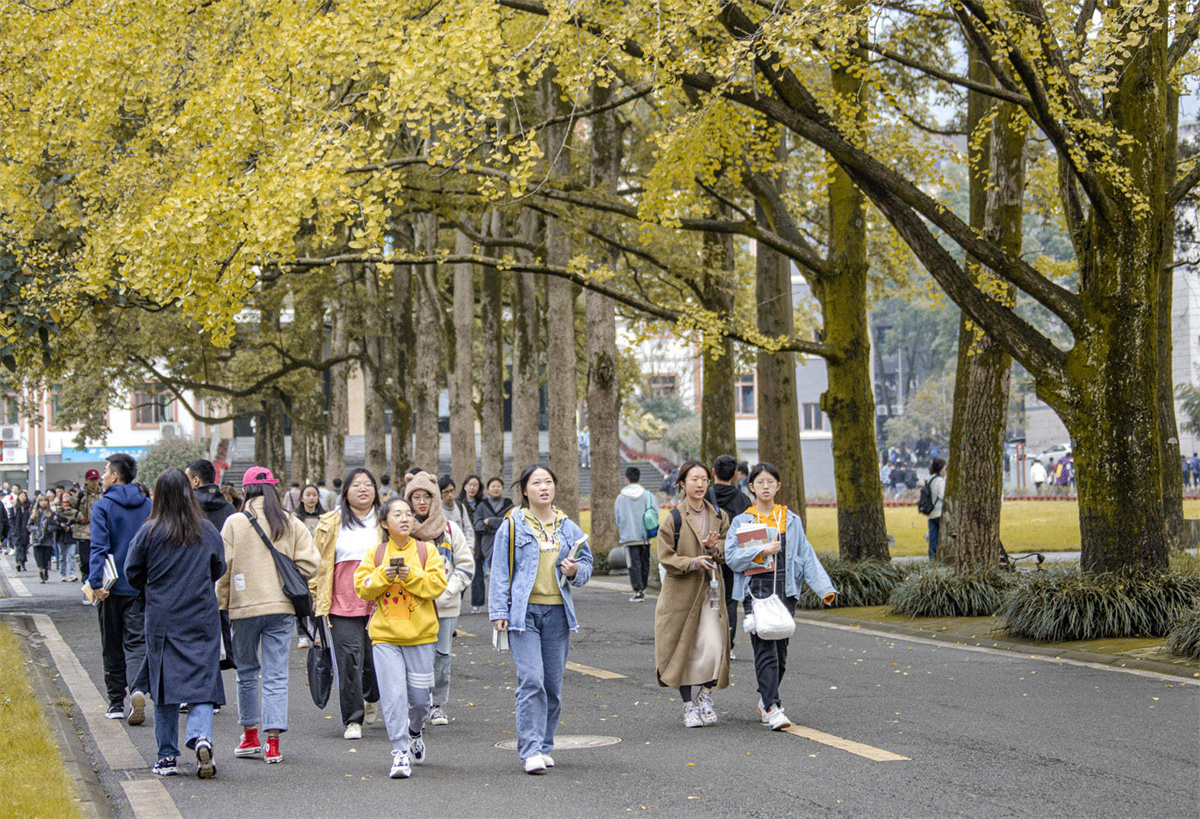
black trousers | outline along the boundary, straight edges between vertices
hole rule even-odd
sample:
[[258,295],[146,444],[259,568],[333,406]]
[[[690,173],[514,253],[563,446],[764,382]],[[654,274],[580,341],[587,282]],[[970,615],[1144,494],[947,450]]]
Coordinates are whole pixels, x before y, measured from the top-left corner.
[[476,533],[475,568],[471,586],[471,604],[473,608],[486,608],[487,600],[485,583],[487,574],[490,567],[490,561],[479,544],[482,538],[482,534]]
[[111,594],[98,604],[98,610],[106,691],[110,705],[123,704],[127,690],[138,690],[139,676],[145,677],[140,683],[148,688],[148,666],[143,676],[142,669],[146,655],[144,601],[140,596]]
[[628,559],[631,585],[634,591],[642,591],[647,587],[650,567],[650,547],[648,542],[626,544]]
[[[757,687],[765,707],[769,708],[774,705],[780,705],[779,687],[785,673],[789,643],[789,639],[775,640],[763,640],[752,634],[751,643],[753,649]],[[795,599],[780,595],[789,612],[794,615],[798,603]]]
[[16,552],[15,555],[15,565],[24,571],[28,558],[29,544],[27,538],[23,541],[18,541],[14,544]]
[[[730,647],[734,643],[737,630],[737,621],[738,601],[734,599],[732,595],[734,579],[734,572],[725,564],[721,562],[720,567],[723,576],[725,595],[725,602],[730,633]],[[743,610],[749,611],[748,605],[743,604]]]
[[380,699],[373,662],[371,644],[366,629],[368,617],[346,617],[329,614],[329,621],[341,717],[344,725],[353,723],[362,724],[365,716],[364,701],[376,702]]
[[90,570],[90,539],[80,539],[76,541],[77,547],[77,556],[80,568],[80,577],[86,583]]

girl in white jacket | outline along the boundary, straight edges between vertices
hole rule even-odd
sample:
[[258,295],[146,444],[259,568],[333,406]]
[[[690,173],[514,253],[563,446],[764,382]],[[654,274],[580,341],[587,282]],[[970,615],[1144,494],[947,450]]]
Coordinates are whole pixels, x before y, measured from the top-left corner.
[[446,591],[436,599],[439,622],[438,639],[435,647],[433,705],[429,717],[430,725],[447,725],[450,719],[443,708],[448,700],[453,636],[460,608],[463,591],[470,587],[475,569],[472,543],[468,539],[459,523],[446,517],[442,507],[438,482],[429,472],[406,476],[404,498],[409,502],[417,521],[412,534],[413,538],[434,543],[441,553],[446,572],[447,584]]

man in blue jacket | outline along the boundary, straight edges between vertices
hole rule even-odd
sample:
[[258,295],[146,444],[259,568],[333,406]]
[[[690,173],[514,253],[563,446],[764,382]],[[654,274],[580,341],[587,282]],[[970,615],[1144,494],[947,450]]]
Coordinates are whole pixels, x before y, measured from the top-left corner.
[[[125,700],[127,687],[132,695],[129,723],[135,725],[144,722],[145,692],[136,688],[137,676],[145,655],[144,600],[126,579],[125,564],[129,543],[150,514],[151,503],[133,483],[137,473],[137,463],[129,454],[120,453],[109,456],[101,479],[105,494],[91,508],[91,546],[88,582],[99,602],[98,606],[105,681],[109,705],[106,716],[111,719],[125,719]],[[111,555],[118,574],[110,589],[104,590],[104,566]]]

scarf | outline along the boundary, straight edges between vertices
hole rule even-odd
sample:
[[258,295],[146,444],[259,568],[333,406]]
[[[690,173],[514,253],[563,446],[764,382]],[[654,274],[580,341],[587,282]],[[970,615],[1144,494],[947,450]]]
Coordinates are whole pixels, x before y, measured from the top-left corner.
[[[424,490],[431,495],[430,508],[428,515],[423,521],[419,521],[411,533],[411,537],[424,541],[437,542],[446,532],[446,520],[443,513],[439,488],[433,475],[427,472],[422,472],[415,475],[406,475],[405,482],[404,499],[411,504],[411,495],[418,490]],[[414,508],[414,517],[416,513]]]

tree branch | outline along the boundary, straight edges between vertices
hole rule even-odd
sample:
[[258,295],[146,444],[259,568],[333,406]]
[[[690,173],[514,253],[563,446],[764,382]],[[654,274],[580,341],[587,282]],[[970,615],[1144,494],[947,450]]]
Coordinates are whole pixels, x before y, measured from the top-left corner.
[[1168,207],[1173,207],[1191,192],[1200,181],[1200,162],[1197,162],[1184,176],[1180,178],[1172,188],[1168,196]]
[[978,92],[984,95],[1026,107],[1031,104],[1030,98],[999,86],[982,83],[949,72],[932,65],[913,59],[858,38],[853,39],[861,47],[894,62],[954,85]]

